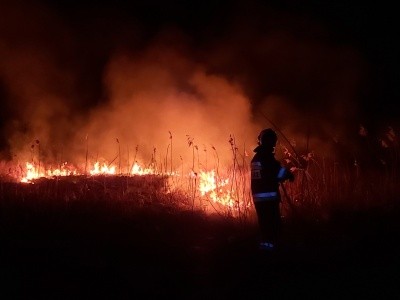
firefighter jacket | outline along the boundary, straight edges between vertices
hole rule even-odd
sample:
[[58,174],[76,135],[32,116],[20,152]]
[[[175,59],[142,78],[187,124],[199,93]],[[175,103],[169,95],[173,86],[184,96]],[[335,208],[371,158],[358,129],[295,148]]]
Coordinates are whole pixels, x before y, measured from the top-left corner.
[[280,201],[279,183],[288,179],[293,180],[294,178],[293,174],[286,168],[282,166],[280,162],[276,159],[271,148],[266,148],[261,145],[254,149],[255,154],[251,161],[251,187],[253,199],[256,202],[261,201],[276,200]]

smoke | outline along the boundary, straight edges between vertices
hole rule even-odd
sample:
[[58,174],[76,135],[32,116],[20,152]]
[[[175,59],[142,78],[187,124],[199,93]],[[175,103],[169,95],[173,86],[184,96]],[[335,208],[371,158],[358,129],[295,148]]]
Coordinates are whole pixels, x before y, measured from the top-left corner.
[[[367,65],[360,54],[350,46],[334,43],[322,25],[304,18],[272,11],[239,13],[232,14],[232,18],[213,35],[213,25],[201,32],[199,41],[193,42],[193,37],[177,26],[159,28],[155,35],[139,39],[137,33],[143,29],[130,23],[131,31],[115,32],[116,38],[110,32],[102,39],[90,37],[83,43],[82,36],[90,35],[98,20],[81,20],[86,26],[77,30],[55,11],[39,3],[16,4],[3,2],[0,7],[5,16],[0,23],[0,81],[3,88],[2,106],[8,112],[3,125],[3,136],[7,141],[4,153],[19,161],[29,160],[34,150],[40,145],[43,159],[50,161],[68,161],[80,165],[87,159],[119,162],[127,168],[134,158],[147,163],[154,159],[163,166],[184,164],[198,168],[232,162],[232,150],[238,149],[237,155],[251,152],[255,146],[257,134],[262,128],[273,126],[270,121],[294,143],[327,152],[333,136],[341,135],[352,125],[360,123],[357,116],[360,91],[366,83]],[[123,36],[132,38],[132,31],[136,38],[124,41]]]
[[[179,165],[180,158],[188,164],[195,159],[197,165],[199,161],[204,167],[207,153],[211,162],[214,152],[220,153],[221,162],[234,159],[230,153],[232,146],[228,139],[232,137],[241,149],[242,154],[244,145],[254,145],[254,125],[251,121],[251,108],[249,100],[237,84],[217,75],[207,74],[204,67],[193,62],[186,55],[157,40],[143,52],[135,54],[125,53],[116,53],[107,67],[105,75],[105,84],[109,101],[104,105],[93,110],[86,125],[80,130],[81,137],[86,133],[90,140],[90,148],[103,155],[109,162],[121,145],[126,158],[129,152],[138,147],[140,156],[147,161],[156,150],[156,159],[163,162],[165,157],[169,158],[168,152],[172,150],[175,165]],[[83,153],[84,148],[76,151]]]
[[69,57],[69,51],[73,51],[72,41],[67,29],[50,11],[34,2],[25,2],[25,3],[2,1],[0,6],[3,16],[0,25],[0,80],[5,90],[1,105],[2,109],[6,110],[2,126],[2,132],[7,141],[9,153],[15,157],[24,152],[28,152],[34,140],[47,143],[53,139],[57,143],[70,122],[69,118],[73,110],[77,99],[74,94],[74,73],[65,62]]

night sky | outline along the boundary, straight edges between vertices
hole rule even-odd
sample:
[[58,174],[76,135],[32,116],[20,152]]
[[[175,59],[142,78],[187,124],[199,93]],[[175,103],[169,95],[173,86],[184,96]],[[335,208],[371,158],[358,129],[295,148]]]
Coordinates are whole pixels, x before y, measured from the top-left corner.
[[[159,103],[150,94],[161,88],[176,95],[185,94],[178,107],[185,106],[188,101],[201,102],[205,99],[202,108],[209,105],[223,111],[224,105],[207,99],[216,93],[213,89],[227,88],[225,100],[228,107],[237,105],[227,95],[239,95],[245,97],[249,104],[249,111],[242,121],[252,123],[246,134],[255,132],[266,124],[259,124],[259,111],[266,111],[273,120],[293,134],[303,131],[301,124],[308,123],[305,127],[341,128],[363,125],[373,127],[395,126],[397,122],[397,104],[399,96],[399,53],[397,12],[393,4],[382,2],[375,4],[358,1],[169,1],[98,1],[95,5],[89,1],[52,1],[48,0],[16,1],[0,0],[0,52],[1,146],[7,154],[20,151],[36,138],[59,143],[66,139],[76,139],[76,132],[105,132],[95,120],[120,119],[122,115],[119,105],[129,107],[133,113],[148,104],[148,112],[159,108]],[[177,113],[168,116],[181,126],[186,120],[175,120],[184,113],[163,103],[162,108]],[[110,136],[124,136],[124,130],[133,124],[118,124]],[[173,125],[162,123],[167,129],[179,131]],[[116,113],[112,117],[105,112],[113,109]],[[240,86],[240,92],[235,94],[236,86]],[[154,133],[146,132],[147,136],[155,137]],[[323,120],[329,126],[319,126]],[[135,124],[141,123],[137,114]],[[196,110],[191,102],[189,109]],[[137,100],[122,100],[131,97]]]

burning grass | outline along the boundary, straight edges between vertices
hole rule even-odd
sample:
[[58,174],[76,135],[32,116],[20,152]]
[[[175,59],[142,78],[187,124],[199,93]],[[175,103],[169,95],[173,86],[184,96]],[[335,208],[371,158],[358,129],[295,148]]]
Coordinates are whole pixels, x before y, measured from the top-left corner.
[[[241,152],[232,134],[227,140],[231,154],[231,165],[222,165],[217,151],[213,146],[214,161],[200,155],[198,146],[193,143],[193,138],[188,136],[188,145],[192,158],[189,163],[173,164],[172,133],[164,159],[156,160],[155,148],[151,156],[150,164],[145,165],[137,162],[138,146],[136,150],[133,161],[123,161],[120,153],[110,162],[88,161],[80,168],[66,162],[58,164],[56,168],[44,162],[38,151],[37,156],[32,154],[31,161],[16,166],[11,163],[2,162],[1,193],[2,199],[13,199],[18,202],[28,201],[32,198],[68,203],[79,200],[96,201],[100,200],[115,201],[129,201],[138,205],[151,205],[155,203],[187,209],[215,213],[227,217],[233,217],[243,221],[254,221],[254,214],[249,187],[249,151],[244,146]],[[391,127],[380,137],[370,137],[362,126],[358,135],[358,149],[350,151],[336,140],[334,155],[305,149],[298,149],[282,139],[276,150],[276,156],[286,164],[296,175],[296,181],[281,185],[283,214],[286,219],[297,218],[322,221],[327,220],[338,211],[353,211],[380,208],[390,208],[398,205],[400,152],[397,133]],[[123,172],[121,163],[130,167]]]
[[[398,248],[392,243],[400,231],[398,195],[398,149],[394,143],[380,152],[366,152],[355,160],[346,156],[328,157],[309,151],[302,152],[280,143],[276,153],[295,171],[296,181],[281,186],[283,197],[282,204],[285,224],[281,242],[285,250],[271,257],[262,256],[256,249],[257,233],[250,199],[248,169],[249,157],[239,152],[232,139],[232,165],[223,168],[216,161],[211,169],[202,171],[200,167],[206,163],[193,159],[188,175],[163,167],[148,169],[134,165],[139,174],[107,174],[107,170],[119,170],[108,163],[103,174],[80,172],[31,178],[27,184],[12,177],[10,172],[0,180],[0,240],[3,244],[1,266],[2,283],[15,294],[51,298],[84,296],[119,297],[161,297],[167,295],[194,299],[211,297],[230,298],[253,295],[257,298],[271,296],[271,291],[280,296],[298,296],[300,286],[302,295],[324,297],[328,291],[341,297],[344,286],[351,287],[350,292],[357,296],[385,291],[398,291],[398,265]],[[385,158],[385,163],[380,163],[380,157]]]

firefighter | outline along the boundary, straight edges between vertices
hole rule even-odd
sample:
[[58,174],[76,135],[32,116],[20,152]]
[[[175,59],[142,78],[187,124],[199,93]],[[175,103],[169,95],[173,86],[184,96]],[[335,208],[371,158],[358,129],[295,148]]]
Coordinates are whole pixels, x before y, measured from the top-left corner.
[[261,240],[259,245],[260,249],[267,250],[274,250],[276,246],[281,225],[281,218],[280,207],[281,197],[279,189],[279,184],[287,180],[294,181],[294,174],[288,169],[283,166],[275,157],[275,148],[277,141],[277,133],[273,130],[269,128],[261,131],[258,137],[258,145],[254,150],[255,154],[251,161],[251,187],[252,197],[256,212],[261,236]]

